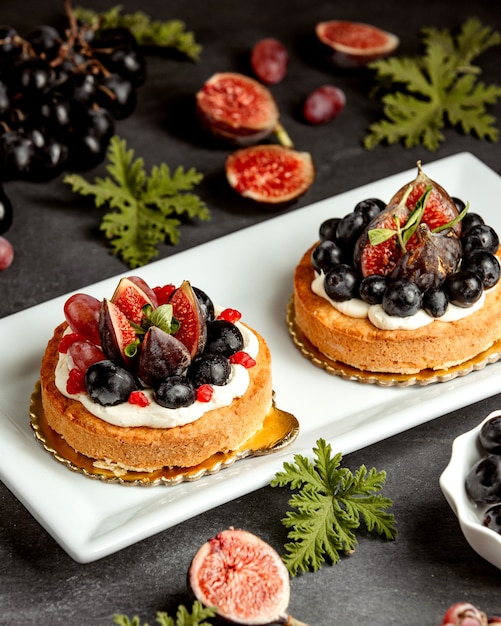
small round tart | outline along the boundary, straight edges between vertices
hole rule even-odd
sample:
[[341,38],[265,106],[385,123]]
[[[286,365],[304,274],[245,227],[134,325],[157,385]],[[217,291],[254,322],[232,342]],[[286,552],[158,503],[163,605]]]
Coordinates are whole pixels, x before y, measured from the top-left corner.
[[194,422],[172,428],[126,427],[112,425],[91,414],[79,401],[67,398],[59,392],[55,384],[54,374],[58,359],[58,347],[67,323],[62,323],[55,330],[42,359],[40,378],[42,404],[45,417],[50,427],[65,439],[69,446],[83,455],[108,462],[128,470],[146,472],[166,467],[189,467],[199,464],[214,454],[236,449],[259,429],[272,406],[271,356],[266,342],[255,330],[251,329],[258,339],[259,349],[255,366],[249,369],[249,385],[244,395],[234,399],[229,406],[208,411]]
[[414,374],[427,369],[443,370],[468,361],[484,351],[501,338],[501,289],[499,285],[486,292],[486,299],[483,307],[465,318],[451,322],[443,322],[438,319],[416,330],[379,330],[368,319],[352,318],[338,311],[327,301],[313,292],[311,286],[315,274],[311,261],[313,246],[304,255],[296,268],[294,278],[294,307],[295,323],[307,339],[323,354],[331,360],[341,362],[362,371],[401,374]]

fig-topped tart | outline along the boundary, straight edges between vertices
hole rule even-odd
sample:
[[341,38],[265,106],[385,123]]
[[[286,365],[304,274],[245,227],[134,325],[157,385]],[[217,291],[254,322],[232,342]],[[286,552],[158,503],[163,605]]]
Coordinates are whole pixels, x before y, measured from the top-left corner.
[[[68,298],[64,306],[64,321],[57,327],[42,359],[40,378],[40,404],[43,421],[38,420],[36,432],[41,423],[64,441],[64,445],[83,457],[87,468],[89,457],[95,470],[121,475],[127,472],[152,473],[167,468],[196,468],[202,464],[209,471],[215,468],[206,460],[215,457],[214,465],[221,462],[216,456],[238,450],[262,429],[264,421],[274,414],[270,352],[264,338],[241,321],[241,315],[236,309],[217,309],[208,295],[185,280],[180,286],[168,285],[153,289],[139,276],[121,279],[112,297],[101,301],[87,294],[77,293]],[[285,441],[293,435],[297,427],[290,422],[280,439]]]
[[434,373],[466,373],[473,360],[476,368],[483,366],[482,355],[490,362],[499,358],[496,346],[501,337],[501,290],[498,285],[500,274],[498,234],[461,199],[451,197],[440,185],[429,178],[418,163],[417,177],[397,191],[387,204],[376,198],[363,199],[344,217],[327,219],[320,225],[318,242],[305,253],[296,268],[294,279],[294,292],[289,309],[289,327],[294,340],[305,355],[318,364],[318,358],[332,365],[332,373],[340,374],[346,368],[355,380],[389,383],[388,375],[416,382],[421,374],[424,380],[448,380],[447,376],[434,377]]

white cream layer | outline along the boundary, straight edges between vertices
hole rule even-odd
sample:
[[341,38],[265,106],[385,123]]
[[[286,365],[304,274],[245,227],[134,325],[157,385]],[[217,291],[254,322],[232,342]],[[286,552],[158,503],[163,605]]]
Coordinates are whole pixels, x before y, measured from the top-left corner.
[[[204,413],[230,405],[234,399],[243,396],[249,386],[249,372],[244,366],[232,363],[230,377],[228,383],[223,386],[213,385],[213,395],[209,402],[196,402],[189,406],[176,409],[171,409],[160,406],[155,402],[152,388],[143,390],[150,402],[146,408],[126,402],[115,406],[103,406],[94,402],[86,393],[70,394],[66,391],[68,375],[68,368],[66,354],[60,353],[55,373],[55,382],[58,389],[63,395],[81,402],[90,413],[111,424],[124,427],[131,427],[144,426],[155,428],[171,428],[177,426],[181,426],[199,419]],[[245,326],[237,322],[236,325],[242,333],[244,344],[243,350],[255,359],[259,350],[259,343],[256,336]]]
[[432,323],[436,320],[444,322],[452,322],[465,318],[482,308],[485,300],[485,290],[479,300],[470,307],[459,307],[449,303],[445,314],[439,318],[432,317],[422,309],[412,316],[402,317],[388,315],[380,304],[370,305],[359,299],[352,299],[342,302],[336,302],[329,298],[325,291],[324,284],[324,274],[316,274],[311,286],[313,292],[328,301],[335,309],[348,316],[355,318],[367,318],[377,328],[383,330],[414,330]]

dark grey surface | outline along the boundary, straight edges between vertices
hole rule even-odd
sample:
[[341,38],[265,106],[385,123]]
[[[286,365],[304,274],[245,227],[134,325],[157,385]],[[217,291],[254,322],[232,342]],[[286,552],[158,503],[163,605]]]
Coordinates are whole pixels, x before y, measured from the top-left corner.
[[[447,130],[445,143],[436,153],[396,146],[367,151],[360,144],[369,124],[380,117],[380,105],[368,98],[369,82],[366,74],[339,72],[323,62],[313,41],[314,24],[325,19],[344,18],[374,23],[401,36],[401,52],[415,54],[419,48],[417,33],[424,26],[455,28],[471,15],[500,30],[501,8],[491,0],[397,4],[393,2],[292,0],[239,2],[194,0],[126,2],[122,3],[126,12],[141,8],[157,19],[183,18],[204,48],[198,65],[169,55],[148,58],[149,79],[139,93],[139,105],[133,117],[118,124],[117,131],[149,166],[159,162],[196,168],[206,176],[198,191],[213,212],[211,222],[186,226],[179,247],[161,246],[160,258],[269,218],[273,213],[236,197],[224,182],[223,163],[230,149],[214,145],[201,135],[193,118],[193,96],[205,79],[218,70],[248,71],[248,51],[255,41],[264,36],[278,36],[290,50],[290,69],[283,83],[272,88],[282,112],[282,119],[298,149],[312,152],[318,176],[311,190],[290,207],[288,211],[412,167],[419,158],[425,163],[459,152],[470,151],[500,174],[500,146]],[[344,457],[345,464],[354,470],[361,464],[388,472],[385,494],[392,499],[400,536],[392,544],[362,533],[356,554],[318,572],[297,577],[292,582],[291,613],[311,625],[350,624],[439,624],[446,607],[459,600],[472,601],[489,613],[501,613],[500,572],[476,555],[464,540],[456,520],[439,489],[438,479],[448,460],[453,437],[475,426],[489,411],[499,407],[498,388],[492,388],[493,397]],[[218,531],[233,524],[254,531],[280,550],[286,538],[280,520],[287,510],[288,492],[266,487],[206,513],[94,563],[83,565],[73,562],[4,486],[0,485],[0,623],[12,625],[65,624],[96,626],[111,624],[114,612],[138,615],[153,624],[156,610],[174,612],[179,603],[189,604],[184,574],[197,547]],[[59,179],[45,186],[11,182],[5,187],[15,206],[15,222],[8,234],[17,254],[13,266],[0,275],[0,316],[5,316],[126,270],[124,265],[111,255],[97,231],[101,213],[77,198]],[[331,81],[345,89],[348,104],[340,119],[316,129],[302,123],[297,109],[311,89]],[[63,3],[3,0],[0,7],[0,22],[16,26],[23,34],[41,23],[58,23]],[[500,47],[483,54],[481,61],[485,83],[499,81]],[[101,10],[114,3],[89,1],[84,6]],[[500,103],[490,110],[501,119]],[[225,274],[223,260],[213,271]],[[98,167],[89,177],[104,171]]]

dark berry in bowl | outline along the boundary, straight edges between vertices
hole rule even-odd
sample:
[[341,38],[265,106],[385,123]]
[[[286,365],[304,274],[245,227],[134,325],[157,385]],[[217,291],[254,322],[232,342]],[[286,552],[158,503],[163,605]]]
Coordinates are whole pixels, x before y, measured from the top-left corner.
[[325,274],[342,261],[343,253],[342,249],[340,248],[338,244],[331,240],[326,239],[316,246],[312,252],[311,258],[312,264],[316,272],[319,273],[323,272]]
[[499,238],[495,230],[490,226],[483,224],[479,224],[469,228],[464,234],[462,238],[463,255],[465,256],[470,254],[473,250],[482,249],[495,254],[499,246]]
[[464,257],[462,263],[462,269],[473,272],[479,276],[482,282],[484,288],[490,288],[497,284],[499,280],[501,271],[499,262],[496,256],[490,252],[480,249],[472,251],[469,255]]
[[488,528],[501,535],[501,504],[496,504],[498,505],[493,506],[486,511],[483,517],[482,522],[483,526]]
[[359,295],[361,299],[369,305],[380,304],[382,303],[383,296],[388,283],[386,277],[378,274],[374,274],[363,278],[359,287]]
[[501,455],[490,454],[490,455],[477,461],[467,475],[465,484],[467,492],[471,499],[478,504],[487,504],[501,502]]
[[221,386],[227,384],[231,371],[231,366],[228,358],[220,354],[204,354],[193,361],[188,370],[188,376],[196,388],[204,384],[209,384]]
[[104,360],[91,365],[87,371],[85,377],[85,381],[87,392],[93,401],[104,406],[113,406],[127,401],[132,392],[138,390],[140,386],[132,373],[109,360]]
[[488,452],[492,454],[501,454],[501,416],[495,416],[485,422],[482,426],[479,433],[479,440],[483,448]]
[[218,354],[228,357],[243,349],[244,343],[242,335],[238,327],[229,321],[222,319],[217,319],[207,324],[207,339],[205,347],[205,353]]
[[407,317],[414,315],[422,306],[422,295],[420,290],[415,283],[403,279],[399,279],[389,284],[386,289],[383,296],[382,305],[385,312],[390,316]]
[[431,316],[435,318],[442,317],[445,313],[449,303],[447,295],[441,287],[431,287],[423,293],[423,309]]
[[444,283],[444,287],[450,302],[456,306],[464,308],[469,307],[479,300],[483,292],[482,281],[478,275],[468,270],[462,270],[448,276]]
[[358,273],[349,265],[340,263],[328,272],[324,279],[324,288],[328,297],[334,301],[339,302],[346,301],[359,296],[360,279]]
[[192,382],[187,377],[179,375],[169,377],[161,383],[155,390],[155,399],[158,404],[164,407],[174,409],[189,406],[195,402],[196,398],[196,391]]

